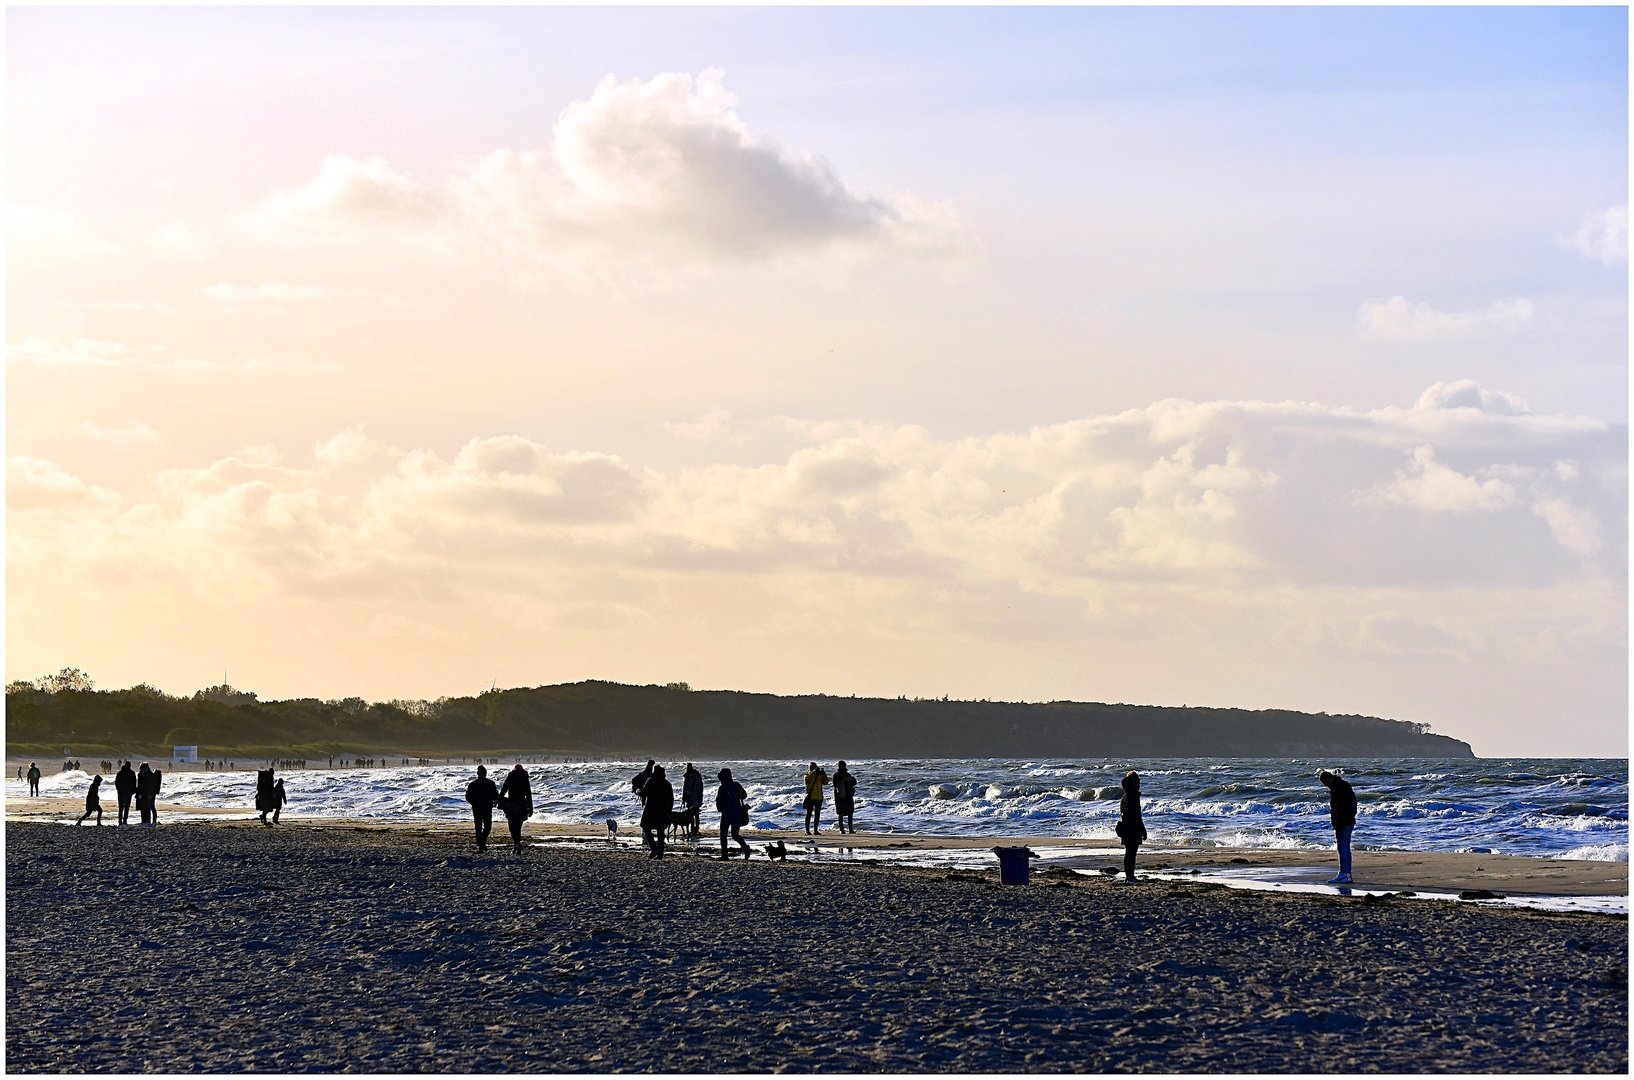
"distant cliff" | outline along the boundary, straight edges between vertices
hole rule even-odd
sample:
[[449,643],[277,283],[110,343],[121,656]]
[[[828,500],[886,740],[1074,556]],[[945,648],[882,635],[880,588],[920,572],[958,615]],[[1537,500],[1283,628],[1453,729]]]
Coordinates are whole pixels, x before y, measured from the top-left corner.
[[268,701],[221,686],[188,698],[170,697],[146,687],[120,691],[44,690],[14,683],[7,690],[7,744],[129,746],[200,745],[204,757],[214,748],[306,747],[311,754],[371,746],[405,753],[524,749],[553,753],[734,759],[790,757],[913,758],[956,757],[1474,757],[1470,744],[1427,731],[1427,725],[1365,716],[1068,702],[1041,704],[773,695],[588,681],[428,702]]

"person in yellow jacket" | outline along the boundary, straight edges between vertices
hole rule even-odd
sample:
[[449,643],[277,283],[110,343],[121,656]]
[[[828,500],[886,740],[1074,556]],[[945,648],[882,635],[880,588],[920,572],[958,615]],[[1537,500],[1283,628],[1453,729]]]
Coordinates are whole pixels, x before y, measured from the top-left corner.
[[828,774],[814,761],[810,763],[810,770],[805,776],[806,797],[804,801],[805,817],[805,830],[807,834],[814,835],[819,834],[820,816],[823,803],[823,789],[829,782]]

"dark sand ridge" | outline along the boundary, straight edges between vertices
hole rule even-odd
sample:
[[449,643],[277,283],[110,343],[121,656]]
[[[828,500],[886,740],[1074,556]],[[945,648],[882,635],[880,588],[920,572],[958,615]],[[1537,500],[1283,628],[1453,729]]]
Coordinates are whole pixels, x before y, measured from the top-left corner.
[[[1557,896],[1616,896],[1628,894],[1628,864],[1486,854],[1359,850],[1354,855],[1355,889],[1456,891],[1479,889],[1518,895]],[[1121,864],[1122,850],[1110,842],[1078,841],[1056,837],[967,838],[885,833],[839,834],[830,830],[814,840],[827,852],[847,848],[884,852],[922,853],[945,849],[987,849],[1000,844],[1050,849],[1050,866],[1094,870]],[[1140,867],[1148,869],[1211,869],[1336,867],[1336,856],[1332,851],[1152,845],[1142,849]],[[84,811],[82,798],[7,798],[6,821],[73,821]],[[404,828],[465,834],[469,825],[307,817],[286,812],[280,817],[283,824],[341,828]],[[537,839],[555,837],[606,840],[605,828],[528,823],[524,835]],[[253,810],[203,809],[161,802],[161,821],[184,815],[197,815],[221,822],[240,821]],[[744,831],[744,839],[754,845],[783,839],[796,859],[813,838],[790,830]],[[104,822],[117,822],[117,805],[110,790],[103,798]],[[706,852],[718,849],[718,835],[706,829],[697,850]],[[625,841],[637,835],[625,822]],[[1070,857],[1060,858],[1067,847],[1074,849]],[[682,844],[675,849],[679,855],[690,849]]]
[[653,864],[631,849],[595,852],[559,844],[477,856],[464,837],[448,830],[171,825],[153,829],[76,829],[15,822],[7,824],[7,1068],[18,1070],[183,1071],[1344,1071],[1627,1071],[1627,919],[1455,905],[1262,893],[1159,882],[1126,889],[1089,877],[1013,889],[981,876],[890,867],[675,859]]

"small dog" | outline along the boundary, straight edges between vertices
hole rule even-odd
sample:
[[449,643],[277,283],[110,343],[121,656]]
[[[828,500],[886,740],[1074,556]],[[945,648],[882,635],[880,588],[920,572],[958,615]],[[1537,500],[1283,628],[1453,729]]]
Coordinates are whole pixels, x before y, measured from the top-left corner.
[[609,840],[616,843],[616,839],[618,828],[617,820],[613,818],[607,818],[606,824]]
[[787,857],[787,850],[784,841],[780,840],[773,844],[765,844],[764,848],[769,859],[775,861],[786,861]]

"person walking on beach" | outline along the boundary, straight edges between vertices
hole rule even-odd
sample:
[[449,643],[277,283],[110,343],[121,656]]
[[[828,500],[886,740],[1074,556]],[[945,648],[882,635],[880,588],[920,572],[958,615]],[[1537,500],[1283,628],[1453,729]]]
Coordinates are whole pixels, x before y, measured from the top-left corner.
[[854,798],[856,786],[856,778],[847,770],[847,763],[840,759],[832,779],[836,815],[841,833],[855,833],[854,818]]
[[519,855],[522,851],[522,826],[534,811],[530,777],[527,770],[518,762],[507,776],[499,794],[500,804],[506,817],[513,846],[513,852]]
[[810,770],[804,777],[806,794],[804,802],[805,816],[805,830],[808,835],[819,835],[820,818],[823,801],[823,789],[829,782],[829,776],[813,760],[810,764]]
[[81,818],[76,821],[76,825],[80,825],[94,813],[97,819],[96,823],[99,827],[102,823],[102,814],[103,810],[99,798],[99,790],[104,778],[98,773],[93,779],[86,796],[85,811]]
[[271,825],[267,819],[267,815],[276,809],[274,789],[274,770],[270,768],[265,770],[257,770],[257,780],[255,802],[255,808],[259,814],[260,823],[265,826]]
[[1136,772],[1130,770],[1122,780],[1123,795],[1120,804],[1120,819],[1115,831],[1122,841],[1125,850],[1124,859],[1125,878],[1118,884],[1132,884],[1136,882],[1135,869],[1138,847],[1147,837],[1141,811],[1139,778]]
[[674,788],[665,777],[665,770],[660,766],[656,766],[643,788],[644,806],[640,822],[644,841],[648,841],[651,849],[649,858],[659,859],[663,857],[665,837],[674,807]]
[[703,801],[703,779],[692,763],[688,761],[683,774],[683,784],[682,803],[686,813],[690,816],[689,831],[692,838],[696,840],[700,831],[700,818]]
[[137,778],[128,760],[123,762],[114,779],[114,783],[118,804],[118,824],[122,826],[128,825],[132,799],[136,790]]
[[1318,776],[1319,781],[1328,789],[1330,801],[1330,820],[1335,832],[1340,866],[1338,875],[1328,883],[1347,884],[1352,882],[1351,838],[1356,821],[1357,798],[1352,786],[1342,778],[1323,769]]
[[279,778],[274,785],[273,796],[272,825],[278,825],[282,806],[286,804],[287,798],[283,779]]
[[477,777],[468,786],[465,793],[465,799],[472,807],[476,836],[476,846],[479,851],[485,851],[488,838],[492,828],[492,811],[499,798],[499,793],[492,780],[488,779],[485,766],[479,765],[477,769]]
[[26,776],[29,786],[29,794],[33,797],[38,797],[39,793],[39,786],[42,774],[36,763],[31,762],[28,770]]
[[721,815],[720,834],[722,860],[731,856],[728,844],[729,837],[739,845],[746,859],[752,855],[751,849],[739,834],[740,827],[748,822],[747,794],[743,786],[735,781],[729,768],[722,768],[717,775],[720,785],[715,803]]

